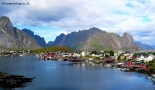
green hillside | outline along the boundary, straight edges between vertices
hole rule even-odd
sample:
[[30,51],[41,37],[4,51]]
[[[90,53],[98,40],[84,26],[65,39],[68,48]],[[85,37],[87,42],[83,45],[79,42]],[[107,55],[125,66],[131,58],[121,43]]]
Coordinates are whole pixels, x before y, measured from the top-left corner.
[[39,49],[32,50],[35,52],[59,52],[57,51],[64,52],[72,52],[74,51],[70,48],[63,46],[50,46],[52,47],[48,47]]

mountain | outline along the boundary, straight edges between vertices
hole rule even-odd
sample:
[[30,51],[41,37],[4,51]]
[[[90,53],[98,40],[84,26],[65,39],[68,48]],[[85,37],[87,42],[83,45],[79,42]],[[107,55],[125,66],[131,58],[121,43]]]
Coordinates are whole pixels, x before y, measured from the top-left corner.
[[34,35],[34,32],[30,30],[26,29],[21,30],[23,31],[35,39],[38,44],[42,47],[46,47],[46,43],[43,37],[41,37],[38,35]]
[[62,34],[56,37],[55,41],[52,42],[52,46],[66,46],[71,48],[75,50],[90,50],[88,51],[97,50],[112,50],[110,49],[119,50],[119,49],[126,50],[138,50],[139,48],[134,41],[131,35],[127,33],[124,33],[124,35],[122,37],[114,33],[109,33],[105,31],[103,31],[97,28],[93,27],[88,30],[84,30],[76,32],[70,32],[72,33],[65,35],[66,34]]
[[151,50],[155,49],[153,46],[142,43],[138,41],[135,41],[136,43],[141,49],[146,50]]
[[15,27],[14,28],[9,18],[5,16],[2,16],[0,19],[0,49],[2,46],[4,50],[4,48],[21,49],[34,49],[41,48],[33,38],[24,32],[19,29]]
[[153,45],[152,46],[155,50],[155,45]]
[[49,41],[47,44],[47,46],[52,46],[53,42],[54,41]]

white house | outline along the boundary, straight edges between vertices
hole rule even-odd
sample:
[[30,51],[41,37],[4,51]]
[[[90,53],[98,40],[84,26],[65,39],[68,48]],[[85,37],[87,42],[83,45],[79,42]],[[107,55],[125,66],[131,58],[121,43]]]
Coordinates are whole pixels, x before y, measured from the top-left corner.
[[101,54],[92,54],[93,57],[101,57],[103,55]]
[[144,56],[142,55],[141,55],[137,57],[136,61],[140,61],[144,60]]
[[103,49],[101,52],[102,53],[104,53]]
[[122,54],[124,52],[120,50],[117,51],[118,54]]
[[69,57],[71,55],[68,53],[62,53],[62,57]]
[[144,58],[144,62],[148,62],[153,60],[153,58],[150,54],[149,56],[147,56]]
[[141,61],[144,60],[144,62],[148,62],[153,60],[155,58],[151,55],[145,56],[141,55],[140,57],[137,57],[137,61]]
[[74,52],[73,57],[80,57],[81,55],[77,53],[75,53]]
[[149,55],[153,57],[153,59],[155,59],[155,55],[149,54]]
[[119,55],[115,55],[114,58],[115,59],[117,60]]
[[127,57],[125,58],[127,59],[132,59],[133,55],[134,54],[126,53],[128,54],[122,54]]
[[10,53],[16,52],[14,51],[10,51]]
[[87,54],[87,52],[86,51],[82,51],[81,54],[82,56],[86,56]]

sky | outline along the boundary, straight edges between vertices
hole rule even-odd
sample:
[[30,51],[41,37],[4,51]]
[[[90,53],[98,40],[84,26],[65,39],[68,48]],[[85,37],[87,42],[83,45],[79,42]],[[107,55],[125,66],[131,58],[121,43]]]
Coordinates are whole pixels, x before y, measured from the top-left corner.
[[[1,0],[0,9],[0,16],[5,16],[9,17],[13,25],[14,26],[19,28],[22,29],[26,28],[32,30],[35,34],[45,38],[46,42],[50,41],[54,41],[56,37],[62,33],[67,34],[76,31],[88,29],[94,27],[96,27],[105,31],[109,32],[113,32],[122,36],[124,32],[126,32],[133,36],[133,37],[135,41],[139,41],[146,44],[155,45],[155,0],[19,0]],[[5,3],[17,3],[24,3],[27,5],[9,5]]]

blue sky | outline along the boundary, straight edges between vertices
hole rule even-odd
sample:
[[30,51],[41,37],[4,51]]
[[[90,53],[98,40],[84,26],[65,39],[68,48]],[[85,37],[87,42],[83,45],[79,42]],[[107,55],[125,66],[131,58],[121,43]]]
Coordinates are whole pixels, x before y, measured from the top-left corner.
[[[135,41],[139,41],[147,44],[154,45],[155,45],[155,0],[101,0],[22,0],[20,1],[16,0],[1,0],[0,11],[1,9],[0,16],[8,16],[12,22],[13,25],[21,29],[26,28],[32,30],[35,34],[40,35],[40,36],[45,38],[46,42],[55,40],[56,36],[60,35],[62,33],[67,34],[73,31],[88,29],[92,27],[96,27],[106,31],[109,32],[113,32],[117,34],[121,35],[125,32],[126,32],[132,35]],[[27,2],[31,5],[5,5],[1,4],[7,2],[20,2],[27,3]]]

